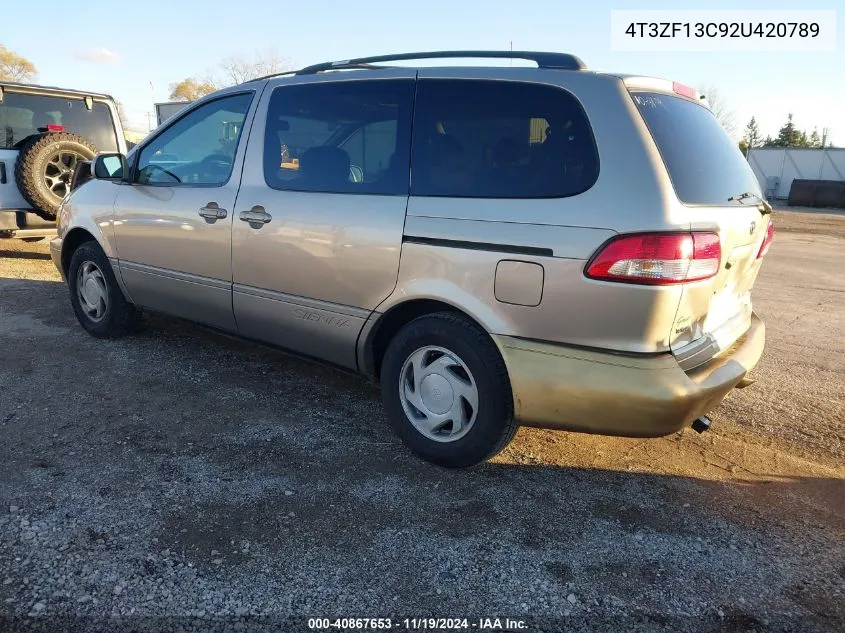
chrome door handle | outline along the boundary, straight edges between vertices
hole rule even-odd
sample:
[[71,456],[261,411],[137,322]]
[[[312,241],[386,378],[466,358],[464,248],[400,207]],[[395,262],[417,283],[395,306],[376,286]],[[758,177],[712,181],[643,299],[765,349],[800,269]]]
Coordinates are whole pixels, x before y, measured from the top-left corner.
[[270,214],[266,212],[262,206],[255,206],[248,211],[242,211],[239,215],[239,219],[243,221],[248,222],[251,227],[256,229],[260,228],[265,224],[270,222],[272,218]]
[[216,202],[209,202],[207,205],[199,209],[199,215],[209,220],[223,219],[227,217],[227,210],[219,207]]

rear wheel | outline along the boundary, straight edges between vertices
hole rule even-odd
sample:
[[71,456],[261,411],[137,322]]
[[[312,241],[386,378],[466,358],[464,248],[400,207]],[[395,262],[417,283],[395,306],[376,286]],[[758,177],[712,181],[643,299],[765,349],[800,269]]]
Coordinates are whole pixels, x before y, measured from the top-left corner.
[[389,345],[382,363],[381,376],[382,397],[389,421],[399,436],[414,453],[426,460],[448,467],[468,467],[487,460],[503,449],[513,437],[518,427],[514,420],[511,388],[504,363],[497,349],[487,334],[467,318],[452,313],[442,312],[417,318],[402,328]]
[[126,300],[117,284],[111,265],[102,249],[96,242],[89,241],[80,245],[73,253],[68,272],[68,282],[72,306],[79,322],[88,333],[99,338],[116,338],[131,332],[139,315],[138,310]]

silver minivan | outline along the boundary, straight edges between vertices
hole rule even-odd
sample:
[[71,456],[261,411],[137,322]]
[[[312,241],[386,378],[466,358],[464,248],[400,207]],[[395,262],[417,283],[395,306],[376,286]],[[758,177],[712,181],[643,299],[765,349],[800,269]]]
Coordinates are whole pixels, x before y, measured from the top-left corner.
[[[764,325],[752,311],[750,292],[773,236],[770,209],[747,162],[694,90],[673,81],[588,71],[577,57],[559,53],[453,51],[363,58],[323,64],[226,88],[195,102],[127,154],[101,154],[77,173],[74,188],[59,211],[59,235],[50,245],[80,324],[95,337],[129,334],[141,309],[167,313],[364,373],[380,383],[387,420],[411,450],[425,459],[451,467],[471,466],[500,452],[521,425],[625,436],[660,437],[692,424],[699,431],[710,426],[705,415],[733,389],[754,382],[746,377],[763,352]],[[527,58],[537,67],[400,67],[405,59],[466,58]]]

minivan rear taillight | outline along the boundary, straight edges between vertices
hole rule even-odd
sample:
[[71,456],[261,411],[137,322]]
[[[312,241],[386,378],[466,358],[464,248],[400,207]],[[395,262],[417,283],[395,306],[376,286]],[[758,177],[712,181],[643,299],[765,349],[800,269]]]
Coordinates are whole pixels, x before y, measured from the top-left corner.
[[774,228],[773,222],[769,220],[765,237],[758,252],[757,257],[758,259],[766,255],[770,247],[773,240]]
[[585,273],[588,277],[599,280],[654,285],[668,285],[702,280],[715,276],[719,269],[721,258],[721,248],[719,236],[715,233],[703,232],[687,233],[651,233],[622,235],[612,239],[595,255],[588,265]]

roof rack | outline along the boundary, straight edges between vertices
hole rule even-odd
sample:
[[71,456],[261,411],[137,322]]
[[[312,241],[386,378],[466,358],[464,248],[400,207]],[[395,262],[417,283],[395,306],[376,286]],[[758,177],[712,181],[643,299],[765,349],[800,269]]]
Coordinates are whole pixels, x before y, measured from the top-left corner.
[[271,78],[295,75],[299,71],[293,70],[287,70],[289,71],[284,71],[272,73],[254,78],[248,79],[242,82],[244,84],[266,80]]
[[549,52],[513,51],[459,50],[457,51],[438,51],[397,54],[366,57],[338,61],[326,62],[309,66],[298,70],[293,74],[300,75],[314,74],[329,70],[360,68],[372,68],[372,64],[397,61],[452,58],[468,58],[517,59],[532,61],[536,62],[539,68],[544,68],[570,70],[583,70],[587,68],[583,61],[573,54]]
[[[247,80],[242,83],[248,83],[255,82],[277,77],[305,74],[303,71],[307,69],[301,69],[299,70],[293,70],[273,73]],[[395,68],[395,66],[391,66],[367,64],[357,64],[351,62],[341,68],[346,69],[378,69]]]

